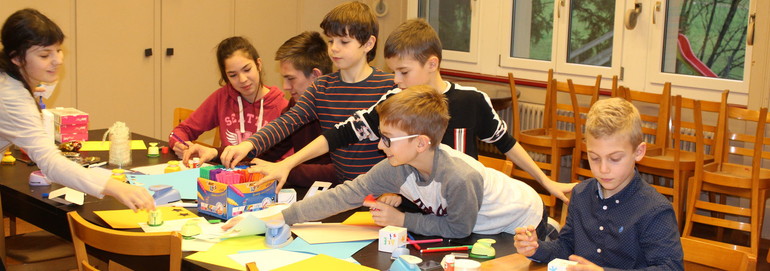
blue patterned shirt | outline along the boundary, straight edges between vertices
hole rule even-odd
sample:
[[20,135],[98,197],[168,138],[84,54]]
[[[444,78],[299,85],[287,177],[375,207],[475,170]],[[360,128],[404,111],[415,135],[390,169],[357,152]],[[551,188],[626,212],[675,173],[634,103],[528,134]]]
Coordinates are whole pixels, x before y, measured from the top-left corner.
[[540,262],[548,262],[555,258],[566,259],[573,254],[583,257],[607,270],[618,269],[659,270],[683,270],[683,255],[678,227],[672,205],[666,198],[641,179],[637,170],[633,179],[622,191],[606,199],[602,196],[599,182],[593,178],[578,184],[573,190],[567,220],[557,240],[549,242],[540,241],[539,247],[531,259]]

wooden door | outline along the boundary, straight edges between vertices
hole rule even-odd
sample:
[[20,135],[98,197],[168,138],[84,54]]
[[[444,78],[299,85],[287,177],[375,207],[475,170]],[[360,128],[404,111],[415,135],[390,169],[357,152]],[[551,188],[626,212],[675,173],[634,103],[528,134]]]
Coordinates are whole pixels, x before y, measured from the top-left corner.
[[[158,119],[155,114],[158,107],[156,102],[159,98],[159,93],[154,83],[160,53],[155,47],[157,31],[155,27],[157,20],[155,11],[159,1],[153,0],[111,1],[89,0],[80,0],[76,2],[77,76],[77,102],[78,108],[90,114],[90,129],[108,128],[116,121],[124,121],[132,131],[154,137],[158,129]],[[153,55],[145,56],[145,49],[150,49]]]

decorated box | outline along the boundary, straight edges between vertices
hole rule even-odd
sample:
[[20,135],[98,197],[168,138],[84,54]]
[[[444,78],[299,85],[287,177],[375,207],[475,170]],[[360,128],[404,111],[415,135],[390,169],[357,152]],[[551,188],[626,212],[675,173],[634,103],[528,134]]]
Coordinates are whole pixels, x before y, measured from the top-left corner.
[[276,202],[277,196],[275,192],[276,186],[275,182],[267,182],[260,185],[256,185],[257,182],[248,182],[236,184],[227,184],[203,178],[198,178],[198,207],[199,213],[201,213],[224,219],[229,219],[242,213],[261,210]]

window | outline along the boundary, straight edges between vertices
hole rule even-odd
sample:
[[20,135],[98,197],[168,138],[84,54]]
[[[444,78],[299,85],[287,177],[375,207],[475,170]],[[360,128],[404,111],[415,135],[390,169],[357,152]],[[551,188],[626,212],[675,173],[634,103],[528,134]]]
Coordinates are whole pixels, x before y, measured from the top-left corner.
[[445,47],[442,68],[501,76],[513,71],[519,77],[543,81],[548,69],[554,69],[557,79],[571,78],[577,83],[589,83],[598,74],[603,75],[603,87],[608,88],[613,75],[620,76],[620,83],[633,89],[653,91],[661,88],[664,82],[673,82],[675,94],[717,101],[723,89],[731,89],[730,103],[748,104],[748,81],[752,56],[752,46],[747,46],[747,37],[756,4],[749,0],[535,0],[462,0],[445,1],[431,0],[410,0],[409,5],[415,5],[419,11],[411,15],[425,18],[437,29]]

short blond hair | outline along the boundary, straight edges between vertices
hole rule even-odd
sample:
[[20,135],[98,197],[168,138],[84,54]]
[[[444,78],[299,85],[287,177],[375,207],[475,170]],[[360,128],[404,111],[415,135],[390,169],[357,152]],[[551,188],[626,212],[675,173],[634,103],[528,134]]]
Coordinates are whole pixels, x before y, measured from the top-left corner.
[[585,132],[595,138],[603,138],[609,136],[621,134],[627,136],[634,149],[643,142],[643,138],[640,113],[637,108],[630,102],[624,99],[615,97],[615,98],[606,99],[597,101],[590,109],[587,116]]
[[447,99],[440,93],[430,86],[424,85],[419,85],[410,87],[390,97],[376,107],[378,113],[380,118],[380,124],[390,125],[410,134],[416,134],[425,135],[430,138],[432,148],[436,148],[441,142],[448,125],[449,118],[448,105]]

